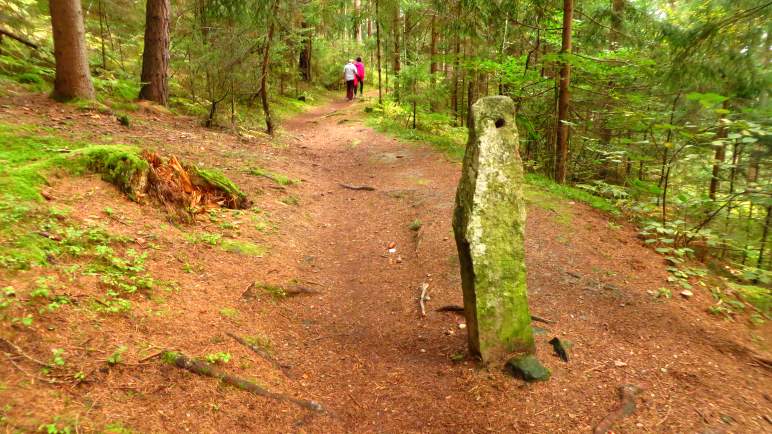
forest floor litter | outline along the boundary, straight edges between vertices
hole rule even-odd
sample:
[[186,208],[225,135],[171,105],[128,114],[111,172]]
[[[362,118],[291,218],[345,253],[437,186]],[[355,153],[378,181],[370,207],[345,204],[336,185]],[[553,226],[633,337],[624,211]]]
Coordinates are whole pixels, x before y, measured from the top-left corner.
[[[772,385],[768,364],[771,325],[752,326],[740,318],[732,322],[705,312],[712,303],[709,291],[697,287],[679,297],[657,298],[649,293],[665,283],[669,273],[663,257],[642,244],[632,224],[530,186],[526,243],[529,301],[535,323],[538,358],[552,371],[549,381],[526,383],[503,372],[484,370],[468,355],[464,319],[453,307],[463,303],[451,218],[460,165],[428,147],[396,141],[363,125],[365,104],[334,101],[287,120],[278,138],[246,137],[198,126],[195,119],[154,112],[133,112],[130,128],[111,117],[55,103],[40,94],[0,98],[0,123],[29,125],[75,141],[131,144],[180,158],[192,165],[219,168],[250,199],[216,196],[200,199],[175,160],[156,165],[166,183],[182,183],[189,206],[228,202],[231,208],[198,213],[195,224],[173,221],[163,208],[135,203],[96,175],[52,177],[45,188],[48,206],[68,210],[66,219],[83,226],[102,227],[124,240],[121,249],[147,253],[146,270],[158,284],[130,295],[131,310],[111,314],[89,300],[103,300],[98,280],[66,271],[79,261],[0,274],[0,287],[12,287],[22,295],[43,276],[53,276],[53,290],[74,302],[26,326],[1,324],[0,339],[0,425],[29,432],[51,422],[83,432],[124,428],[140,432],[480,432],[576,433],[613,426],[614,432],[769,432],[772,428]],[[40,373],[40,367],[53,366],[49,377]]]

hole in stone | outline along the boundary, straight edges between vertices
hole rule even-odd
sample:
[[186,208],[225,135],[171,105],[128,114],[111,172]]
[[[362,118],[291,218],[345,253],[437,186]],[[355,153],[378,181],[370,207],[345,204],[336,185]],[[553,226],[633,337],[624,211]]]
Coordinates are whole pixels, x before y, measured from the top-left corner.
[[503,118],[500,118],[496,120],[495,123],[496,128],[500,128],[504,126],[506,122],[505,121]]

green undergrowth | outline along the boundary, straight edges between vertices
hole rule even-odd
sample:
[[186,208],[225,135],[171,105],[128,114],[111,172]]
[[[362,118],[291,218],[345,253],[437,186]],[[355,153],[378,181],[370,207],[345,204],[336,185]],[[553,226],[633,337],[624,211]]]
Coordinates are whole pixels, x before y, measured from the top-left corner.
[[270,171],[263,168],[257,167],[249,170],[250,174],[255,176],[264,177],[269,179],[273,181],[279,185],[286,186],[298,184],[301,182],[299,179],[294,179],[282,174]]
[[615,215],[620,215],[619,209],[607,199],[594,195],[586,191],[573,186],[558,184],[542,175],[530,173],[525,175],[525,179],[528,185],[534,188],[548,192],[565,199],[584,203],[596,209]]
[[262,257],[268,252],[268,248],[262,245],[243,240],[225,238],[220,234],[216,233],[200,232],[201,233],[185,234],[187,241],[193,244],[203,244],[211,246],[217,246],[223,251],[240,254],[245,256]]
[[204,179],[208,183],[227,193],[230,196],[235,197],[242,201],[246,199],[246,194],[232,181],[220,171],[213,169],[205,169],[194,167],[192,167],[197,175]]
[[740,297],[742,299],[753,306],[759,315],[761,317],[766,320],[772,319],[772,290],[761,286],[749,285],[731,284],[731,288],[735,290]]
[[[407,109],[387,100],[383,105],[376,104],[366,108],[367,118],[367,125],[379,131],[399,138],[428,144],[444,154],[452,161],[460,162],[464,156],[468,131],[465,127],[455,127],[449,126],[449,119],[443,115],[427,113],[419,113],[417,128],[413,129]],[[526,175],[526,181],[530,186],[553,194],[559,197],[584,203],[596,209],[616,215],[620,214],[619,208],[607,199],[593,194],[585,189],[572,186],[558,184],[543,175],[530,173]]]
[[[72,242],[79,230],[69,226],[67,211],[49,207],[41,195],[41,188],[62,173],[77,175],[89,172],[100,173],[104,179],[125,190],[138,175],[147,170],[148,164],[139,156],[137,148],[120,145],[97,145],[71,141],[58,137],[42,134],[32,126],[0,124],[0,179],[0,267],[11,269],[24,269],[37,265],[44,265],[62,254],[78,255],[82,249]],[[93,239],[93,232],[82,236]]]
[[437,114],[425,113],[419,114],[416,129],[411,128],[412,124],[407,109],[389,101],[385,101],[383,105],[376,104],[366,108],[367,115],[366,124],[379,131],[409,141],[428,144],[444,154],[452,161],[461,161],[464,155],[467,136],[467,130],[463,127],[450,127],[447,116]]
[[113,183],[124,189],[130,184],[133,178],[148,168],[148,164],[140,157],[138,148],[121,145],[97,145],[71,141],[58,137],[38,134],[32,126],[14,126],[0,123],[0,142],[4,143],[0,151],[0,190],[7,199],[19,201],[40,201],[42,197],[39,190],[41,186],[47,183],[48,176],[56,169],[61,169],[69,173],[77,175],[89,172],[101,173],[106,181]]

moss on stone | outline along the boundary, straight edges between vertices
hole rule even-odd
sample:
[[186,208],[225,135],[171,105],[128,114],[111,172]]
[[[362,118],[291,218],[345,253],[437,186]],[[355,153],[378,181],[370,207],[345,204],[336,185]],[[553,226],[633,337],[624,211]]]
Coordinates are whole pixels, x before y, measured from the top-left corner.
[[514,376],[521,378],[528,382],[539,381],[547,381],[551,376],[551,372],[545,367],[541,363],[535,356],[531,354],[527,355],[516,357],[509,360],[506,365],[507,370]]
[[101,174],[104,180],[115,185],[134,200],[139,200],[146,190],[147,184],[147,173],[149,169],[149,163],[140,156],[137,148],[109,145],[101,145],[99,146],[90,146],[82,149],[73,156],[76,160],[75,167],[81,165],[90,171]]
[[527,301],[524,247],[525,207],[522,188],[523,182],[523,170],[517,147],[518,141],[514,117],[514,104],[508,97],[490,97],[479,100],[473,107],[473,120],[457,193],[453,224],[460,259],[465,308],[469,333],[469,345],[472,352],[480,354],[485,363],[503,363],[507,356],[514,352],[533,352],[534,344]]

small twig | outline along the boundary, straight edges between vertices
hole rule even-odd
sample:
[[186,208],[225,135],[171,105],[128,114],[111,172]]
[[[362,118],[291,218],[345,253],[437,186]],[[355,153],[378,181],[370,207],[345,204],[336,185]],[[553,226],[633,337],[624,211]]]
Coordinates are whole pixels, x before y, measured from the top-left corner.
[[342,114],[337,110],[335,110],[331,112],[324,115],[320,116],[321,119]]
[[55,379],[43,378],[29,372],[24,369],[14,361],[11,355],[7,353],[3,353],[12,365],[16,367],[20,371],[26,375],[34,379],[52,384],[64,384],[66,383]]
[[600,364],[583,372],[583,374],[587,374],[594,371],[598,370],[604,367],[608,362],[604,362]]
[[554,321],[534,315],[531,315],[531,317],[532,321],[546,323],[546,324],[550,324],[554,323]]
[[462,313],[464,312],[464,308],[463,306],[455,305],[446,305],[436,309],[437,312],[449,312]]
[[421,294],[419,298],[419,303],[422,317],[426,317],[426,313],[425,304],[426,301],[430,300],[428,293],[429,284],[425,282],[421,284]]
[[142,363],[147,361],[151,359],[159,356],[168,350],[161,350],[157,352],[147,356],[139,360],[138,359],[138,363]]
[[340,183],[340,186],[344,188],[352,190],[367,191],[374,191],[375,189],[376,188],[366,185],[355,185],[343,183]]
[[11,342],[3,338],[0,338],[0,341],[10,347],[16,354],[25,358],[43,367],[47,367],[51,364],[43,362],[32,357],[26,354],[17,346]]
[[669,405],[668,406],[665,416],[655,425],[658,426],[662,424],[666,421],[670,414],[672,407],[673,406]]

